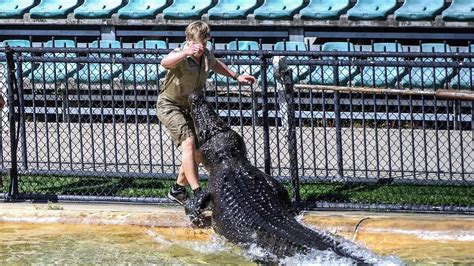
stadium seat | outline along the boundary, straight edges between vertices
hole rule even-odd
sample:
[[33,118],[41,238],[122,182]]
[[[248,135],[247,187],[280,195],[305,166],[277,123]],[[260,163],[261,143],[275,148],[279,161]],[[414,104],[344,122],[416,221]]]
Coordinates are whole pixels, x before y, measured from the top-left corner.
[[344,13],[350,6],[350,0],[311,0],[308,5],[299,12],[301,19],[310,20],[335,19],[334,20],[339,19],[340,15]]
[[[294,42],[288,41],[286,42],[277,42],[274,47],[274,51],[307,51],[307,48],[304,42]],[[305,79],[309,73],[310,69],[309,66],[301,65],[288,65],[289,69],[291,69],[294,82],[297,83],[301,80]],[[267,73],[267,80],[268,84],[273,86],[275,84],[274,73],[273,68],[269,67]],[[287,59],[290,60],[306,60],[311,59],[307,56],[288,56]]]
[[264,20],[265,19],[271,20],[280,19],[293,19],[293,16],[303,7],[304,1],[302,0],[265,0],[262,6],[258,8],[254,11],[255,18]]
[[442,12],[442,17],[444,21],[474,21],[474,1],[472,0],[452,0],[451,6]]
[[[406,88],[432,89],[435,88],[443,88],[445,83],[453,76],[454,72],[453,68],[447,67],[435,67],[437,68],[429,67],[413,67],[409,73],[409,75],[404,76],[401,82],[402,86]],[[421,45],[421,52],[427,52],[448,53],[452,52],[450,46],[442,43],[427,43]],[[452,59],[448,58],[418,58],[414,61],[423,62],[452,62]]]
[[[343,86],[348,84],[348,82],[358,74],[359,70],[357,67],[349,66],[340,66],[336,69],[332,66],[316,66],[315,70],[310,74],[306,80],[306,82],[310,84],[325,85],[338,85],[334,79],[334,71],[337,70],[338,75],[339,85]],[[352,43],[342,42],[328,42],[323,45],[322,51],[355,51],[355,47]],[[333,57],[323,57],[323,60],[337,60]],[[338,60],[351,60],[347,57],[340,57],[336,59]]]
[[[395,67],[391,66],[385,67],[375,66],[377,67],[364,66],[363,72],[356,76],[353,81],[353,85],[358,86],[383,87],[393,87],[398,80],[407,73],[406,68],[404,67]],[[402,46],[398,43],[374,43],[373,48],[373,52],[403,52]],[[397,61],[396,57],[378,57],[370,59],[377,61]],[[403,58],[398,58],[399,61],[403,61]]]
[[69,13],[77,6],[79,5],[79,0],[66,1],[54,0],[41,0],[39,5],[31,9],[29,13],[31,18],[66,18]]
[[219,0],[216,6],[215,6],[208,11],[208,15],[209,19],[246,19],[247,15],[251,13],[255,9],[257,5],[257,0]]
[[404,4],[398,9],[394,12],[396,20],[403,21],[426,20],[433,20],[436,15],[440,14],[444,6],[444,0],[405,0]]
[[[131,83],[144,84],[148,82],[153,82],[155,83],[166,74],[166,69],[158,63],[154,64],[133,64],[128,67],[123,73],[120,77],[127,83]],[[140,41],[133,47],[135,48],[144,49],[142,48],[151,49],[167,49],[166,43],[163,41],[148,40],[144,41]],[[154,54],[136,54],[134,58],[144,58],[157,59],[163,56],[162,55]]]
[[[4,47],[8,45],[12,47],[31,47],[31,44],[29,40],[6,40],[0,43],[2,47]],[[25,62],[23,63],[22,64],[22,75],[25,76],[29,75],[30,71],[35,68],[35,65],[31,62]],[[26,56],[30,56],[32,54],[28,53],[22,53],[22,55]],[[2,62],[2,64],[4,64],[5,69],[6,67],[5,62]]]
[[210,8],[212,4],[212,0],[174,0],[172,5],[165,9],[164,8],[163,14],[165,19],[200,19],[203,14]]
[[389,14],[396,9],[397,4],[397,0],[358,0],[353,8],[352,8],[347,11],[348,19],[351,20],[385,20]]
[[[67,81],[68,78],[73,76],[76,73],[78,64],[74,63],[52,62],[46,62],[44,63],[40,63],[37,69],[32,72],[32,77],[36,83],[42,83],[43,81],[47,83],[55,83]],[[54,47],[71,48],[76,47],[74,41],[70,40],[54,40],[54,42],[51,40],[44,45],[49,48]],[[77,56],[75,53],[49,53],[42,55],[45,57],[68,57],[72,58]]]
[[28,10],[32,8],[35,4],[35,0],[10,0],[8,1],[1,1],[0,4],[0,18],[23,18],[23,15],[28,12]]
[[[74,78],[79,78],[79,82],[86,83],[90,82],[95,83],[109,82],[119,75],[122,69],[122,65],[114,63],[87,63],[78,73]],[[91,43],[90,48],[121,48],[120,42],[116,41],[102,40],[100,41],[95,41]],[[89,56],[95,58],[107,58],[114,57],[119,58],[122,56],[119,54],[114,54],[102,53],[98,54],[94,53]]]
[[[461,89],[473,91],[474,89],[474,68],[461,68],[459,71],[458,75],[457,75],[451,80],[451,84],[452,88],[457,89]],[[468,52],[470,53],[474,53],[474,45],[470,45]],[[466,62],[470,62],[474,63],[474,58],[465,58],[464,61]]]
[[166,6],[167,2],[166,0],[129,0],[128,4],[117,11],[119,19],[151,19],[155,18],[157,14],[163,11]]
[[122,0],[84,0],[84,3],[74,11],[75,18],[95,19],[102,18],[110,18],[112,14],[116,12],[122,5]]
[[[227,64],[230,69],[236,73],[252,75],[256,77],[260,76],[261,69],[259,65],[236,65],[232,64]],[[237,41],[230,41],[227,47],[228,50],[259,50],[259,44],[254,41]],[[215,75],[215,80],[217,85],[225,85],[229,84],[234,85],[238,83],[231,78],[225,77],[221,75]],[[258,59],[258,56],[246,56],[243,55],[239,56],[227,56],[224,58],[230,60],[245,59]]]

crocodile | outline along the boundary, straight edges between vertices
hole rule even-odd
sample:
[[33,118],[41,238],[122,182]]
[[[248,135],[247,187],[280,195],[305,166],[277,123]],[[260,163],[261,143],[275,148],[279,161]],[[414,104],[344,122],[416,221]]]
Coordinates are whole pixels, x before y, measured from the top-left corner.
[[202,211],[209,202],[212,207],[212,227],[216,233],[225,237],[229,241],[249,248],[253,243],[271,253],[273,257],[270,261],[276,262],[285,257],[297,254],[305,254],[312,250],[331,250],[339,256],[348,257],[359,263],[366,262],[360,252],[354,252],[355,244],[343,238],[318,229],[311,229],[301,224],[296,218],[296,213],[287,191],[283,185],[274,178],[266,174],[251,164],[247,157],[246,146],[242,137],[221,120],[211,106],[201,94],[191,94],[188,99],[191,106],[191,115],[194,121],[199,145],[202,157],[202,163],[209,176],[208,187],[204,196],[200,200],[198,206],[191,204],[186,204],[185,209],[194,223],[203,217]]

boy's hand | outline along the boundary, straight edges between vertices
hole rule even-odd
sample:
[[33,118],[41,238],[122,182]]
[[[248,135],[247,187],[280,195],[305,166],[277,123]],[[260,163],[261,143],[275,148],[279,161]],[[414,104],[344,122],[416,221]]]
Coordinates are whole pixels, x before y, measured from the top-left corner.
[[188,41],[186,47],[185,51],[186,55],[191,56],[200,57],[204,52],[204,48],[203,44],[194,42],[192,41]]
[[239,75],[237,79],[237,80],[239,83],[250,84],[255,84],[256,82],[256,78],[254,76],[248,75]]

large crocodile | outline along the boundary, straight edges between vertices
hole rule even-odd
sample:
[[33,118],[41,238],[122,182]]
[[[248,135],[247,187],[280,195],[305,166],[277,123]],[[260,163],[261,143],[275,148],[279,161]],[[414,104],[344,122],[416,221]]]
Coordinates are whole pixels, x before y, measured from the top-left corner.
[[[299,253],[306,253],[312,249],[323,250],[331,250],[338,255],[351,258],[357,262],[365,262],[363,256],[359,252],[354,252],[353,245],[342,238],[323,231],[309,229],[298,222],[295,218],[292,205],[287,190],[275,179],[261,171],[250,163],[246,155],[246,148],[243,138],[223,122],[201,95],[193,94],[189,98],[191,105],[191,114],[195,122],[204,167],[209,172],[209,184],[207,197],[212,203],[212,225],[215,232],[223,236],[230,241],[242,245],[256,244],[273,254],[276,260]],[[202,209],[193,209],[189,203],[186,209],[193,219],[198,220]],[[202,203],[200,207],[204,207]]]

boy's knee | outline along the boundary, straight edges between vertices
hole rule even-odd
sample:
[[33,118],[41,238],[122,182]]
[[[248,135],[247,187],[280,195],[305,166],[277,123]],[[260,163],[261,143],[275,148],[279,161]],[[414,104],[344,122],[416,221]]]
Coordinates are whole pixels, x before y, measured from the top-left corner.
[[183,141],[181,145],[183,150],[183,152],[193,152],[195,148],[195,141],[193,136],[189,136]]

